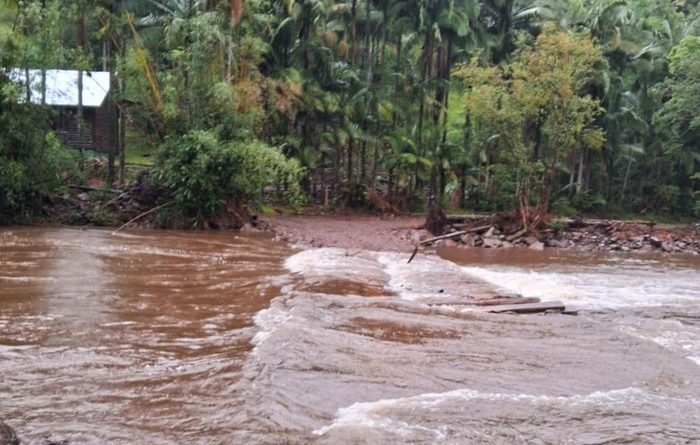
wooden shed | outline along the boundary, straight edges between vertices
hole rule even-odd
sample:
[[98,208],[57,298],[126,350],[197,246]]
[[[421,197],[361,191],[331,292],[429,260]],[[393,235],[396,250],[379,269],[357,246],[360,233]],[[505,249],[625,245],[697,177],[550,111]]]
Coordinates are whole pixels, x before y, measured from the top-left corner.
[[[53,128],[60,141],[68,147],[105,152],[116,151],[114,139],[109,137],[117,130],[117,111],[107,98],[110,91],[110,72],[99,71],[58,70],[54,69],[44,71],[33,69],[11,69],[10,78],[24,87],[22,100],[36,104],[43,104],[56,110]],[[84,119],[84,125],[81,132],[78,118],[81,99]],[[82,86],[79,78],[82,72]]]

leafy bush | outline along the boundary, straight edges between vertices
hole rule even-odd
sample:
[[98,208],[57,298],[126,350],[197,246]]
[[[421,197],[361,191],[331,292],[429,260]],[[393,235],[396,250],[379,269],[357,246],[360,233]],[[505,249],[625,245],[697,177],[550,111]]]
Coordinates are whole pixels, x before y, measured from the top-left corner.
[[606,199],[599,193],[587,191],[578,194],[574,196],[572,203],[576,209],[580,211],[587,212],[595,212],[603,210],[607,203]]
[[575,208],[571,206],[570,202],[566,199],[562,198],[554,202],[552,206],[552,212],[557,215],[565,217],[574,217],[577,213]]
[[563,232],[567,227],[567,225],[566,221],[559,219],[552,221],[548,224],[550,228],[556,232],[557,233]]
[[678,208],[679,199],[681,192],[679,187],[674,185],[660,185],[655,188],[654,193],[656,209],[665,212],[675,212]]
[[37,207],[41,196],[54,192],[62,183],[61,174],[77,165],[68,150],[63,148],[52,133],[48,131],[49,125],[49,115],[46,110],[35,105],[20,104],[17,100],[19,87],[0,75],[0,215],[14,219],[28,215]]
[[171,189],[178,210],[188,216],[199,216],[210,215],[222,208],[231,200],[238,202],[259,198],[265,186],[274,185],[283,190],[284,197],[289,201],[297,200],[300,196],[298,181],[301,171],[296,161],[288,159],[277,149],[257,140],[228,142],[223,142],[211,131],[194,130],[181,137],[170,137],[159,148],[156,179]]

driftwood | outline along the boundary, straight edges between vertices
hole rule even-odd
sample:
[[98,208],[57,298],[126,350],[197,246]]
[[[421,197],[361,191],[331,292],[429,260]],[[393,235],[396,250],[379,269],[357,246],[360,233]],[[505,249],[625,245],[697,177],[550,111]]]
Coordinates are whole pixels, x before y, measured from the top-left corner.
[[463,230],[450,233],[427,239],[419,242],[418,245],[424,245],[431,244],[437,241],[448,239],[472,233],[479,233],[487,231],[494,226],[490,225],[484,225],[486,226],[481,226]]
[[116,235],[120,231],[132,223],[150,214],[170,205],[174,204],[174,201],[170,201],[158,206],[147,211],[142,213],[124,224],[112,233],[112,235]]
[[437,241],[448,239],[465,235],[471,232],[468,230],[464,230],[460,231],[454,232],[442,235],[424,240],[419,242],[418,245],[426,245],[431,244]]
[[590,219],[566,218],[561,220],[566,223],[569,227],[573,228],[594,227],[605,227],[615,224],[646,225],[652,227],[656,225],[657,223],[653,221],[643,220],[612,220]]
[[467,214],[465,215],[446,215],[446,222],[449,224],[463,223],[469,220],[479,220],[489,216],[488,214]]
[[484,232],[490,229],[493,225],[487,225],[485,226],[481,226],[465,230],[458,231],[442,235],[424,240],[419,242],[416,246],[411,256],[408,261],[409,264],[413,260],[417,253],[420,246],[428,245],[441,240],[448,239],[461,236],[472,233],[477,233]]
[[527,233],[529,231],[525,228],[522,229],[510,235],[506,236],[506,241],[511,242],[521,237]]
[[485,310],[488,312],[501,313],[507,312],[522,313],[534,313],[543,312],[551,310],[556,311],[565,311],[565,307],[563,303],[559,301],[553,301],[551,302],[530,303],[518,304],[512,304],[491,306],[487,306]]
[[408,261],[409,264],[414,258],[419,250],[420,246],[430,244],[437,241],[445,239],[453,238],[458,236],[462,236],[470,232],[464,229],[464,231],[452,232],[452,233],[439,236],[421,241],[416,245],[414,250],[411,256]]

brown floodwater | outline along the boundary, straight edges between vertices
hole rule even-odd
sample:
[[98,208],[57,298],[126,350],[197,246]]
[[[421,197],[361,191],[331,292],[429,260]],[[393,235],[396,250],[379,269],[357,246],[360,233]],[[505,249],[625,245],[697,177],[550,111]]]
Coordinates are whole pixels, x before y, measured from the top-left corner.
[[[289,444],[638,443],[698,443],[700,439],[700,261],[699,257],[441,249],[436,255],[420,255],[409,266],[403,254],[337,249],[294,250],[263,235],[137,231],[115,235],[103,230],[12,228],[0,230],[0,419],[14,427],[27,444],[66,439],[72,444]],[[506,293],[562,300],[580,310],[580,316],[550,315],[519,316],[487,314],[468,304],[471,296],[494,296]]]

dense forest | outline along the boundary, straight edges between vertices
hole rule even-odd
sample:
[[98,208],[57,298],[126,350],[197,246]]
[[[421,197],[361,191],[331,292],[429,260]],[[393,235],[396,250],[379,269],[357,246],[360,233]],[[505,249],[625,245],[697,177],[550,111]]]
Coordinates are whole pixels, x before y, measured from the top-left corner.
[[482,211],[518,210],[526,225],[538,226],[544,214],[661,214],[677,217],[700,217],[700,5],[698,0],[177,0],[0,0],[0,214],[30,214],[46,195],[59,194],[67,182],[84,180],[86,153],[63,148],[51,130],[52,110],[23,99],[24,89],[8,75],[11,69],[62,69],[112,71],[110,100],[119,115],[115,151],[108,156],[105,187],[128,186],[130,152],[148,153],[148,180],[164,190],[155,205],[172,201],[174,210],[189,218],[203,219],[232,203],[253,204],[272,199],[342,208],[354,207],[383,211],[426,211],[436,219],[443,208]]

